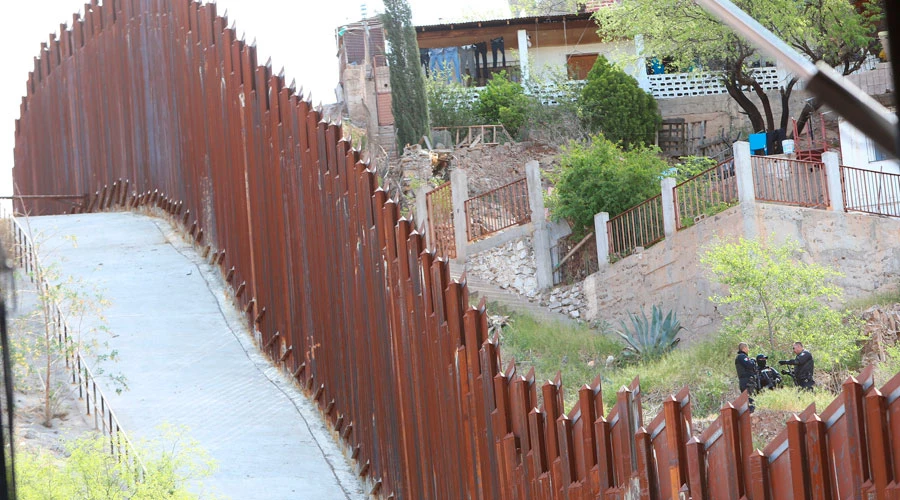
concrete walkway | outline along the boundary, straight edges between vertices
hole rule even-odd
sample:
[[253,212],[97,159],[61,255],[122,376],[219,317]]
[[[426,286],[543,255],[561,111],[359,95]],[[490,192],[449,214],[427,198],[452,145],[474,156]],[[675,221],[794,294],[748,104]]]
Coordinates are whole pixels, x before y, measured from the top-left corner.
[[222,280],[164,220],[128,213],[32,217],[19,222],[30,225],[44,262],[59,261],[62,273],[98,286],[110,304],[104,311],[110,328],[109,347],[118,351],[120,362],[104,364],[107,371],[123,373],[129,389],[117,396],[110,382],[105,391],[130,438],[159,438],[161,424],[187,425],[193,438],[218,462],[218,470],[203,482],[205,489],[235,499],[365,499],[362,486],[313,405],[258,353],[248,330],[230,302],[226,301]]

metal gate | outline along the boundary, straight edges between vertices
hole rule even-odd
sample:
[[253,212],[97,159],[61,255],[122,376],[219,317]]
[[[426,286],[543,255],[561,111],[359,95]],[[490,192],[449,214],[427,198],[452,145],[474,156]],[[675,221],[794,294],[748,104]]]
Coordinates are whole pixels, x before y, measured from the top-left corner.
[[451,183],[447,182],[426,194],[426,204],[427,204],[429,240],[438,254],[451,258],[456,258],[455,233],[454,226]]

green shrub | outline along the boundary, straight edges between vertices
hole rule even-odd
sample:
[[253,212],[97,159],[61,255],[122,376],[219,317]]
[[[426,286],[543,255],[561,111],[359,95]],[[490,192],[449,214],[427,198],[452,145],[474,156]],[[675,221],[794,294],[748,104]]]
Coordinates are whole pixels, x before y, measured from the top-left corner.
[[712,158],[697,156],[687,156],[679,158],[680,162],[675,165],[675,178],[679,183],[687,180],[716,166],[717,164],[716,160]]
[[684,328],[677,319],[675,312],[670,310],[664,319],[660,308],[653,304],[650,318],[647,317],[645,311],[641,307],[641,317],[634,313],[628,313],[633,329],[629,329],[625,322],[621,321],[622,331],[618,333],[628,344],[623,352],[624,356],[640,360],[652,360],[660,357],[675,347],[680,340],[676,335]]
[[476,112],[486,124],[502,124],[509,134],[514,138],[518,136],[519,129],[524,122],[531,99],[525,95],[524,90],[520,84],[508,80],[505,71],[503,71],[494,75],[480,94],[475,106]]
[[602,54],[597,59],[589,74],[579,102],[588,128],[593,132],[601,132],[613,142],[622,142],[623,147],[627,149],[643,144],[647,145],[655,143],[655,135],[661,123],[661,119],[654,97],[640,88],[636,80],[608,62]]
[[164,498],[181,499],[198,498],[195,494],[188,491],[187,484],[192,481],[192,490],[198,487],[197,480],[209,476],[215,469],[215,463],[196,441],[185,437],[185,431],[164,427],[162,441],[139,443],[135,446],[145,468],[141,482],[135,480],[138,476],[136,468],[120,461],[108,452],[109,438],[99,435],[83,438],[67,444],[67,457],[61,459],[45,451],[30,451],[18,449],[16,453],[16,477],[18,498],[23,500],[56,498],[63,499],[155,499]]
[[660,193],[660,176],[668,167],[658,154],[656,146],[638,147],[625,151],[599,133],[588,143],[572,142],[564,148],[559,158],[559,171],[547,175],[556,184],[553,193],[547,197],[547,204],[555,221],[565,219],[572,223],[575,237],[582,236],[592,229],[594,214],[607,211],[612,217]]

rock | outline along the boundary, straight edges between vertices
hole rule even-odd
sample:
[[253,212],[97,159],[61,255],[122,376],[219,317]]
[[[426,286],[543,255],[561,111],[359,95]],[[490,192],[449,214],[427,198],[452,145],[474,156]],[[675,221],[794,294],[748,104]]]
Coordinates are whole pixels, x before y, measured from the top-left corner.
[[574,319],[580,318],[580,313],[578,310],[574,310],[569,313],[570,317],[571,317]]

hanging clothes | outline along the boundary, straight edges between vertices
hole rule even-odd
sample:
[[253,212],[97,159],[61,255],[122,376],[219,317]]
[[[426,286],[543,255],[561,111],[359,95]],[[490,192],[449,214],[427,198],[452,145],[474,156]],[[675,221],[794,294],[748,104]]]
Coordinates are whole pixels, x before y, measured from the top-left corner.
[[423,49],[419,48],[420,56],[420,63],[423,67],[426,77],[430,76],[430,53],[429,49]]
[[[480,80],[482,78],[487,76],[488,67],[487,56],[487,42],[482,42],[474,44],[475,52],[475,56],[476,78]],[[479,60],[480,58],[483,62],[483,67]]]
[[498,37],[490,40],[491,44],[492,55],[493,61],[493,68],[497,68],[498,59],[497,57],[498,49],[501,55],[503,64],[502,67],[506,68],[506,63],[504,45],[504,41],[503,37]]
[[460,70],[461,78],[469,77],[470,78],[475,78],[477,72],[476,68],[475,49],[474,45],[467,45],[459,48]]
[[430,63],[431,71],[446,74],[447,82],[459,82],[460,78],[458,47],[447,47],[443,48],[430,49]]

